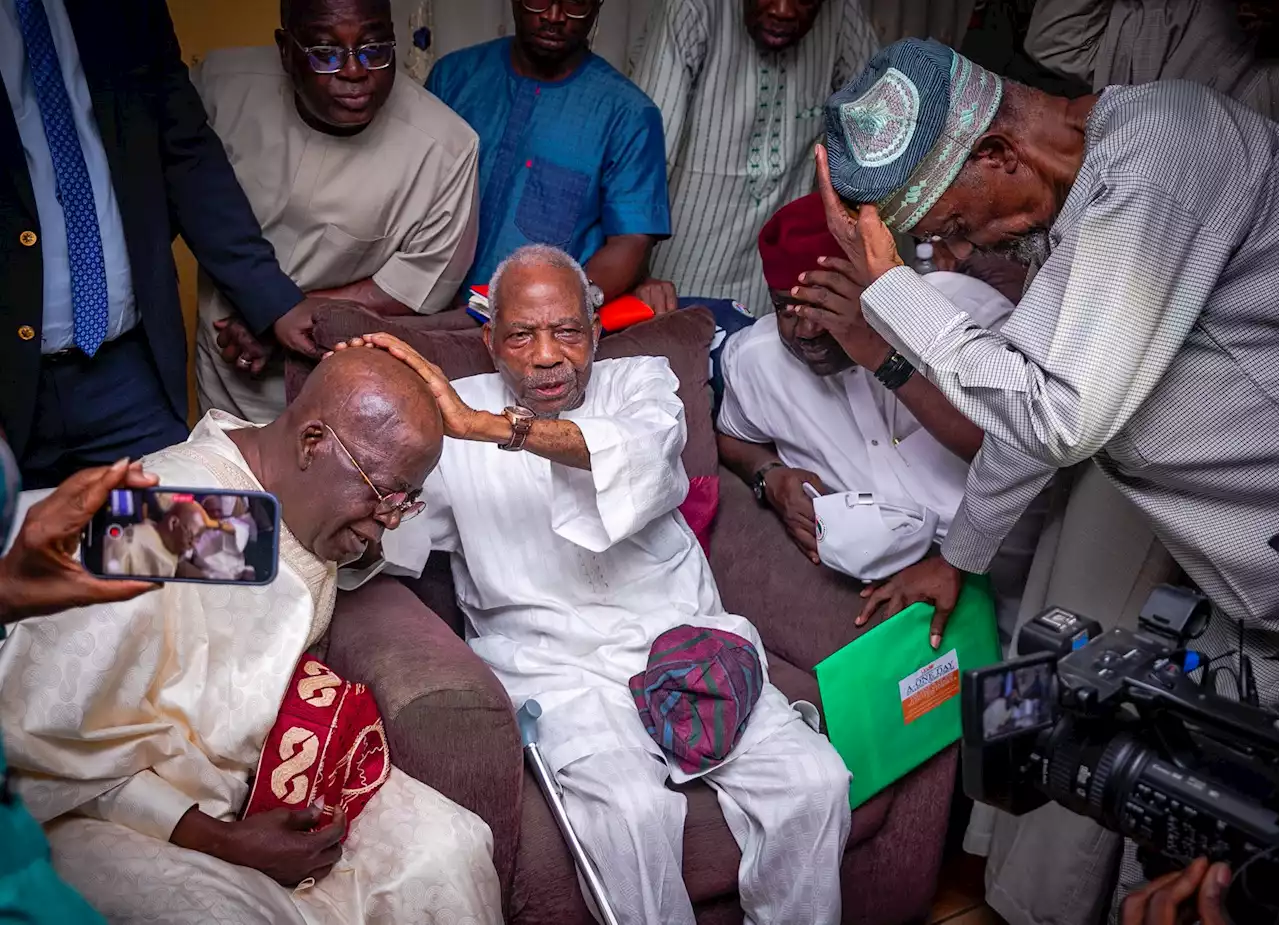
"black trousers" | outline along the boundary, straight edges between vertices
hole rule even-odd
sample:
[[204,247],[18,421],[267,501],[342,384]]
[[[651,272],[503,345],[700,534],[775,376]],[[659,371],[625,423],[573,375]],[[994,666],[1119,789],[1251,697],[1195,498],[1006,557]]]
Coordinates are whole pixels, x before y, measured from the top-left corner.
[[74,350],[42,360],[33,430],[20,463],[24,489],[53,487],[81,468],[110,464],[123,457],[136,458],[185,440],[189,432],[185,422],[175,411],[165,393],[140,326],[114,340],[104,343],[92,358]]

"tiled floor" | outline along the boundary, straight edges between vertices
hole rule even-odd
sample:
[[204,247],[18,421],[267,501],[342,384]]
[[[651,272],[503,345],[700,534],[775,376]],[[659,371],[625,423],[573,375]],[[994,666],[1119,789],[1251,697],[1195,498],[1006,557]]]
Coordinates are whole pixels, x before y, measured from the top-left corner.
[[1004,925],[1003,919],[984,903],[983,871],[984,863],[983,859],[957,851],[945,860],[929,921],[931,925],[940,925],[945,922],[949,925]]

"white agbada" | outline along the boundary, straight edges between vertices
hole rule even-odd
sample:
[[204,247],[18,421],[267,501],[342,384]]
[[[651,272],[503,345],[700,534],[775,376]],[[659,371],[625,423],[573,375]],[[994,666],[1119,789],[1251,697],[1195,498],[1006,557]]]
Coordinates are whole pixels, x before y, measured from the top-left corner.
[[[261,873],[169,844],[172,829],[192,804],[218,819],[233,820],[247,798],[249,783],[297,662],[327,628],[335,600],[336,568],[309,552],[282,525],[278,578],[266,588],[173,584],[128,603],[76,609],[19,623],[0,647],[0,717],[14,785],[36,819],[45,822],[58,872],[112,922],[346,925],[350,923],[501,922],[500,898],[489,829],[481,819],[396,769],[351,826],[342,859],[323,881],[289,891]],[[203,419],[187,442],[147,457],[143,464],[165,484],[244,490],[262,490],[225,431],[250,425],[215,411]]]
[[[717,628],[749,639],[765,654],[756,630],[745,618],[724,612],[706,557],[678,510],[689,484],[679,457],[687,434],[675,378],[665,358],[640,357],[596,362],[584,405],[561,416],[578,424],[590,452],[591,471],[561,466],[528,452],[507,453],[488,443],[447,440],[440,464],[425,483],[427,513],[386,537],[383,545],[390,564],[417,574],[432,549],[451,552],[455,585],[472,648],[492,668],[516,704],[535,697],[545,710],[538,727],[543,750],[564,789],[570,817],[601,872],[623,922],[693,925],[693,912],[680,876],[685,797],[665,788],[666,779],[687,780],[646,733],[628,689],[628,679],[645,668],[652,642],[664,631],[682,623]],[[847,769],[828,741],[813,731],[777,688],[767,683],[739,744],[726,763],[707,774],[743,855],[739,882],[748,922],[820,925],[840,920],[839,865],[850,824]],[[497,412],[516,400],[496,373],[454,381],[458,395],[472,407]]]
[[[926,506],[939,513],[937,540],[944,538],[964,491],[969,464],[943,447],[896,397],[876,380],[872,371],[856,366],[829,377],[819,377],[789,351],[779,337],[776,316],[769,315],[730,339],[721,356],[725,393],[717,421],[720,432],[750,443],[773,443],[783,464],[815,472],[829,489],[840,491],[870,491],[889,502]],[[987,283],[956,273],[936,272],[922,277],[966,310],[978,325],[998,329],[1015,307]]]
[[[769,315],[729,339],[721,358],[725,392],[718,418],[718,430],[734,438],[756,444],[772,443],[784,465],[814,472],[831,491],[869,491],[891,503],[929,507],[939,514],[935,540],[944,540],[964,493],[969,464],[949,451],[920,424],[905,405],[875,379],[873,372],[856,366],[829,377],[819,377],[786,349],[778,334],[776,316]],[[1012,633],[1027,571],[1041,527],[1044,506],[1037,503],[1009,537],[992,572],[1001,632]],[[1015,306],[987,283],[958,273],[939,271],[923,277],[984,327],[998,331]]]

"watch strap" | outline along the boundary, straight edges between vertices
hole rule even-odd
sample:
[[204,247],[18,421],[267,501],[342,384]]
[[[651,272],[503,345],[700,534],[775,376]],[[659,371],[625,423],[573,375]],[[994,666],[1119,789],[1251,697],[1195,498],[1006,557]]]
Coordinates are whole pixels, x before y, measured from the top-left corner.
[[915,372],[915,367],[901,354],[895,349],[876,370],[874,374],[877,380],[888,390],[895,391],[907,382]]
[[761,504],[766,504],[765,487],[765,478],[768,472],[776,468],[783,468],[784,464],[779,461],[773,461],[764,465],[757,469],[753,477],[752,488],[758,502]]
[[506,443],[498,444],[498,449],[514,452],[522,451],[529,433],[531,429],[533,418],[513,414],[508,412],[503,412],[512,428],[512,436]]

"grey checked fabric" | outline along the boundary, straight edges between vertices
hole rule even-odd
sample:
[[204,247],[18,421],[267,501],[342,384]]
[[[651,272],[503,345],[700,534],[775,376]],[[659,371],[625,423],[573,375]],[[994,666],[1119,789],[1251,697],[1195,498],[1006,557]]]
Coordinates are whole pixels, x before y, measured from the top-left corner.
[[740,301],[756,318],[772,310],[757,248],[759,230],[778,208],[814,189],[813,147],[823,130],[823,105],[830,94],[859,73],[878,49],[876,36],[859,0],[829,0],[818,13],[813,29],[794,46],[781,53],[760,53],[746,30],[742,3],[737,0],[655,0],[644,39],[632,68],[631,79],[655,101],[663,116],[671,199],[672,237],[654,250],[652,274],[672,281],[681,295]]
[[1144,512],[1171,555],[1230,618],[1246,621],[1252,652],[1275,654],[1277,622],[1277,555],[1266,543],[1277,531],[1277,288],[1277,125],[1240,104],[1196,84],[1175,81],[1106,89],[1089,117],[1083,166],[1050,232],[1052,252],[1000,333],[983,331],[907,268],[895,268],[863,293],[865,314],[901,351],[916,359],[953,403],[987,432],[987,439],[971,467],[964,499],[942,550],[947,559],[963,569],[983,572],[1012,524],[1058,469],[1092,457],[1109,479]]

